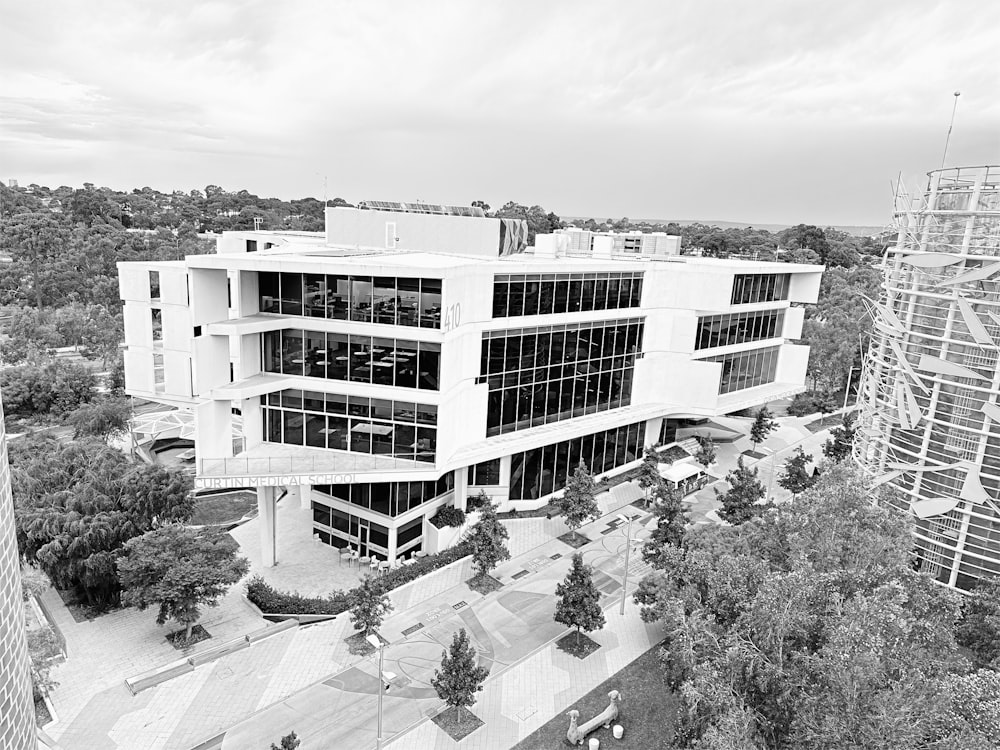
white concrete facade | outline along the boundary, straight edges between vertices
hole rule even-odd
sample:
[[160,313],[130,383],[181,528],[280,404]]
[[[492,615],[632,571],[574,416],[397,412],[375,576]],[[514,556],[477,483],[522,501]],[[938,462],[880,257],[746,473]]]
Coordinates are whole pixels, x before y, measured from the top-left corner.
[[[128,393],[190,409],[195,413],[198,487],[259,487],[263,515],[270,513],[281,488],[299,488],[303,505],[317,502],[351,515],[345,534],[355,540],[357,524],[388,529],[388,541],[373,553],[391,558],[404,551],[396,531],[426,520],[443,504],[465,507],[466,495],[482,489],[508,509],[538,507],[561,483],[538,479],[533,493],[520,486],[530,451],[574,440],[597,461],[598,443],[606,449],[605,471],[618,471],[637,458],[634,448],[612,457],[611,437],[585,437],[633,424],[638,447],[659,441],[664,418],[712,417],[802,390],[809,348],[793,343],[801,334],[802,309],[791,304],[816,302],[822,267],[681,257],[640,258],[610,251],[603,257],[567,257],[565,240],[539,235],[534,248],[512,253],[510,237],[519,231],[488,218],[328,208],[326,234],[250,232],[224,233],[216,255],[192,256],[177,264],[119,263],[126,322],[126,384]],[[486,377],[487,339],[531,341],[535,381],[526,372]],[[391,514],[375,511],[375,491],[385,482],[436,483],[433,496],[414,506],[393,505]],[[540,365],[543,350],[563,337],[595,348],[586,358],[578,348],[548,368]],[[315,491],[315,486],[371,487],[370,507]],[[746,318],[731,324],[707,346],[705,316],[731,313]],[[233,456],[233,414],[241,413],[246,450]],[[475,484],[472,467],[489,461],[489,484]],[[277,394],[284,393],[321,406],[286,406]],[[150,297],[150,272],[159,274],[160,298]],[[161,309],[162,335],[155,339],[149,323]],[[612,337],[633,335],[640,330],[632,351]],[[737,301],[733,284],[745,276],[747,293]],[[419,422],[421,412],[436,413],[435,424]],[[533,415],[524,415],[523,399],[533,399]],[[354,411],[356,403],[370,404],[371,415]],[[509,384],[520,377],[516,404]],[[392,420],[410,420],[418,412],[416,428]],[[770,329],[754,324],[758,318],[770,321]],[[546,417],[541,398],[554,405]],[[269,293],[278,278],[282,293]],[[353,449],[360,435],[366,450]],[[566,418],[551,419],[559,407]],[[302,409],[301,420],[287,410]]]

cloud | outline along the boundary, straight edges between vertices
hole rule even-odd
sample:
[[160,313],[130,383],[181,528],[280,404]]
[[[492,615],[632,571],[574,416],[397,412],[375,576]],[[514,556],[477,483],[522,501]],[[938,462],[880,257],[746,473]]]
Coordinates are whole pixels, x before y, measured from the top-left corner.
[[502,2],[177,2],[166,5],[109,0],[96,5],[60,1],[6,6],[0,34],[0,155],[10,176],[36,181],[184,187],[211,182],[270,195],[317,194],[327,173],[332,191],[350,197],[521,200],[564,213],[880,224],[888,215],[883,185],[900,170],[918,174],[937,165],[956,87],[963,91],[953,153],[981,164],[1000,157],[1000,111],[993,60],[1000,6],[985,4],[961,11],[952,3],[915,0],[823,2]]

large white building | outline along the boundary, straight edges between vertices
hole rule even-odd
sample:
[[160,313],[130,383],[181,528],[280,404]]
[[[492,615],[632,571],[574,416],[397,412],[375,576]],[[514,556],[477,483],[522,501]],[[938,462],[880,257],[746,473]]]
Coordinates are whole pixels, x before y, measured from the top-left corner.
[[897,242],[886,255],[882,298],[873,306],[874,330],[861,393],[860,429],[854,456],[877,483],[888,488],[892,504],[915,517],[915,545],[918,564],[946,585],[968,590],[979,579],[1000,575],[1000,370],[996,365],[1000,344],[1000,166],[942,169],[929,173],[926,189],[912,200],[900,200],[896,216],[899,232]]
[[266,562],[273,562],[275,501],[286,492],[314,511],[314,533],[326,543],[389,559],[438,544],[428,520],[443,504],[464,508],[468,496],[483,490],[507,508],[532,509],[560,490],[580,459],[596,474],[618,471],[640,458],[644,445],[671,441],[680,420],[724,414],[802,390],[809,348],[799,344],[804,310],[818,295],[822,267],[615,253],[611,238],[595,237],[586,253],[568,254],[568,238],[543,234],[527,249],[524,222],[476,216],[476,211],[368,203],[369,209],[327,208],[325,233],[225,232],[214,255],[192,256],[181,262],[119,264],[126,337],[127,392],[193,412],[198,487],[257,487]]

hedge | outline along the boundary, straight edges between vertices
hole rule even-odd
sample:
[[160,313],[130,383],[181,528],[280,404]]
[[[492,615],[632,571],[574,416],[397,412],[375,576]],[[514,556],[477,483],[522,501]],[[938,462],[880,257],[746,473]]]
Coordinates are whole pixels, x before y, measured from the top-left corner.
[[465,522],[466,518],[466,514],[462,509],[451,506],[443,506],[438,511],[430,520],[433,525],[438,528],[451,527],[461,527]]
[[[288,614],[337,615],[347,610],[349,592],[335,591],[326,597],[308,597],[295,592],[284,592],[276,590],[259,575],[254,575],[246,585],[247,598],[265,614]],[[417,559],[414,564],[390,570],[374,579],[381,592],[388,592],[435,570],[471,554],[471,544],[466,540],[440,553]]]

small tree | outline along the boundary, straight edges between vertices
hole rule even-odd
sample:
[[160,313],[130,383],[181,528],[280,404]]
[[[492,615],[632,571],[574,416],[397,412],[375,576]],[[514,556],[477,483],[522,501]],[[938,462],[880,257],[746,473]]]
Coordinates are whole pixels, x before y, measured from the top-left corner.
[[441,668],[436,670],[430,683],[441,700],[458,711],[460,722],[465,717],[461,709],[475,704],[475,694],[483,689],[483,685],[489,674],[489,669],[477,665],[476,651],[470,642],[466,630],[462,627],[454,636],[449,650],[442,653]]
[[88,404],[81,405],[67,415],[66,420],[74,429],[74,439],[86,436],[94,436],[106,439],[128,434],[131,415],[131,404],[128,396],[109,396]]
[[473,528],[470,539],[473,563],[477,571],[478,577],[488,575],[499,563],[510,559],[510,553],[506,544],[509,534],[508,530],[497,517],[495,506],[488,500],[481,508],[481,516]]
[[374,577],[368,575],[357,588],[352,589],[348,592],[347,599],[351,614],[350,618],[354,629],[361,632],[366,637],[376,632],[393,608],[388,595]]
[[663,480],[654,490],[652,509],[658,523],[643,548],[643,559],[655,567],[661,567],[664,549],[669,546],[679,547],[683,540],[688,516],[683,506],[680,493],[670,488]]
[[855,412],[847,412],[843,414],[842,425],[831,430],[831,438],[827,440],[823,447],[823,453],[826,458],[838,463],[851,455],[853,444],[857,430],[854,424],[856,417]]
[[563,582],[557,585],[555,593],[558,599],[554,617],[555,621],[567,626],[577,628],[577,646],[581,630],[588,632],[602,628],[606,622],[600,603],[600,595],[593,582],[591,566],[584,564],[582,554],[576,552],[572,557],[572,566]]
[[567,525],[575,534],[577,529],[586,521],[598,517],[600,511],[595,498],[595,484],[591,474],[584,463],[581,460],[573,475],[567,483],[564,492],[553,501],[560,515],[562,515]]
[[753,424],[751,426],[749,436],[756,452],[757,446],[761,443],[776,429],[778,425],[772,414],[765,405],[756,412]]
[[737,467],[727,474],[726,479],[730,486],[729,490],[723,494],[716,490],[716,496],[723,506],[718,515],[724,520],[734,525],[739,525],[752,518],[755,513],[754,508],[755,503],[763,498],[766,490],[758,479],[758,470],[754,468],[749,468],[744,465],[743,458],[739,457]]
[[237,556],[238,544],[228,535],[215,532],[202,532],[179,525],[163,526],[131,540],[124,546],[124,555],[116,562],[123,591],[123,604],[143,610],[153,604],[160,605],[156,623],[162,625],[170,618],[185,626],[185,639],[189,640],[202,606],[216,606],[229,587],[237,582],[247,573],[249,566],[245,558]]
[[661,480],[661,478],[658,467],[659,463],[659,457],[653,446],[646,446],[641,464],[639,468],[637,479],[639,485],[645,492],[648,504],[651,489]]
[[696,461],[700,464],[707,470],[716,460],[716,448],[713,439],[709,436],[698,437],[700,447],[695,456]]
[[780,486],[796,495],[800,494],[814,485],[817,479],[808,471],[807,466],[813,459],[812,454],[805,454],[800,446],[792,456],[785,462],[783,474],[779,477],[778,482]]
[[301,742],[298,738],[296,732],[293,731],[289,734],[282,737],[280,742],[280,746],[273,743],[271,743],[270,750],[297,750]]

